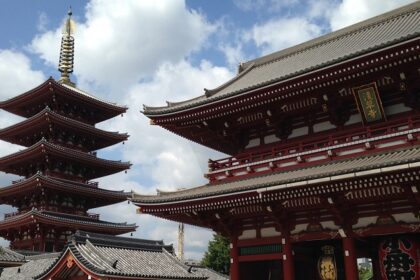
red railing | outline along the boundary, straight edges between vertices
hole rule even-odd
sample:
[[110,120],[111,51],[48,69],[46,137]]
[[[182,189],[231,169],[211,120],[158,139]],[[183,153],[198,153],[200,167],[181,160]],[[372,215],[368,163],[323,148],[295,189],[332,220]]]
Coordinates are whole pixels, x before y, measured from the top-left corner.
[[205,175],[212,181],[216,180],[218,175],[227,169],[231,170],[236,168],[240,169],[242,166],[266,160],[280,158],[286,158],[303,153],[317,153],[317,149],[332,147],[336,147],[342,144],[356,143],[359,140],[365,140],[380,136],[390,135],[393,133],[406,131],[420,127],[420,116],[415,116],[402,119],[397,119],[381,124],[364,127],[359,126],[341,131],[322,133],[309,137],[300,137],[292,140],[288,143],[275,145],[269,144],[262,147],[251,148],[244,152],[232,157],[225,158],[218,160],[209,160],[209,173]]

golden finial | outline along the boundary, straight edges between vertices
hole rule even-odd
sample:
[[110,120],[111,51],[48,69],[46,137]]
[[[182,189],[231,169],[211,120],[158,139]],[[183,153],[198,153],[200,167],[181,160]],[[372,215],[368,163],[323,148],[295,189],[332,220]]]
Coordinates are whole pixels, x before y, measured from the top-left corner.
[[73,86],[75,85],[70,79],[70,75],[73,71],[74,51],[74,39],[73,35],[75,30],[75,22],[71,19],[72,13],[71,6],[68,12],[68,17],[63,28],[62,35],[63,33],[61,44],[59,64],[58,69],[61,73],[61,76],[59,82],[62,83]]

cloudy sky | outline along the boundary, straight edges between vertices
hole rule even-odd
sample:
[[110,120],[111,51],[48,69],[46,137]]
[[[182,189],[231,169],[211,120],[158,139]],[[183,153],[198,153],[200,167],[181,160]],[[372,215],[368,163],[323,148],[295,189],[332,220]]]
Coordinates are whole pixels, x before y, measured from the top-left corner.
[[[77,23],[75,69],[74,78],[78,87],[104,99],[129,106],[128,112],[122,116],[98,125],[110,131],[129,132],[129,141],[101,151],[98,155],[110,159],[120,159],[134,164],[127,174],[120,173],[100,179],[101,187],[117,190],[133,190],[140,193],[155,193],[157,188],[165,190],[197,186],[206,182],[203,177],[209,157],[215,159],[223,156],[174,135],[158,127],[149,125],[148,119],[140,113],[143,104],[152,105],[163,105],[167,101],[180,101],[203,94],[203,88],[214,88],[233,76],[240,62],[291,46],[414,1],[410,0],[232,0],[90,0],[59,1],[53,0],[35,1],[17,0],[2,2],[0,14],[0,100],[4,100],[37,86],[50,76],[59,77],[57,69],[61,30],[69,6],[72,5],[74,18]],[[161,239],[176,246],[177,224],[148,216],[135,214],[135,206],[124,203],[92,210],[104,219],[116,222],[125,221],[139,225],[135,237]],[[186,227],[186,258],[201,259],[212,232],[194,227]],[[0,129],[21,120],[17,117],[0,111]],[[0,157],[22,148],[0,141]],[[0,186],[7,186],[14,177],[0,173]],[[5,212],[14,210],[0,205],[0,211]]]

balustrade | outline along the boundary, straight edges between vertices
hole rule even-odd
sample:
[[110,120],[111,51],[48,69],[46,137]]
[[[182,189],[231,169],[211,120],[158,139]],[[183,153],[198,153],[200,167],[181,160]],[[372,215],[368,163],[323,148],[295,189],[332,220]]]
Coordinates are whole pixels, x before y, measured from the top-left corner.
[[358,125],[342,131],[326,132],[318,133],[310,136],[306,136],[293,139],[288,143],[270,144],[250,149],[235,156],[216,160],[209,159],[208,166],[210,171],[205,175],[211,181],[219,180],[228,177],[235,176],[233,171],[244,169],[243,172],[235,172],[240,175],[254,171],[253,166],[257,169],[266,170],[271,169],[282,161],[288,161],[292,158],[298,162],[304,162],[306,157],[310,156],[313,161],[317,159],[327,158],[336,155],[334,152],[340,152],[352,150],[358,145],[366,149],[370,149],[374,147],[376,142],[381,143],[394,141],[398,137],[407,141],[417,139],[413,134],[420,134],[420,116],[412,116],[408,118],[391,120],[385,123],[365,127]]

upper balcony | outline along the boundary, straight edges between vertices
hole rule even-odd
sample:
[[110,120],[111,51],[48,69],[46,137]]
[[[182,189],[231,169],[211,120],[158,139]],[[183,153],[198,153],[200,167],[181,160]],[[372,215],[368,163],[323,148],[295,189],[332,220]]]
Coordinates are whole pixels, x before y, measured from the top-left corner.
[[309,137],[307,136],[296,138],[286,143],[282,143],[277,145],[270,144],[251,149],[235,156],[216,160],[208,160],[209,172],[204,175],[212,182],[224,180],[233,180],[252,175],[285,170],[293,168],[303,167],[317,163],[317,164],[332,160],[370,153],[376,150],[397,148],[399,146],[409,145],[417,141],[420,134],[420,116],[408,116],[410,117],[400,118],[383,123],[369,126],[359,126],[339,131],[319,133]]

